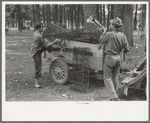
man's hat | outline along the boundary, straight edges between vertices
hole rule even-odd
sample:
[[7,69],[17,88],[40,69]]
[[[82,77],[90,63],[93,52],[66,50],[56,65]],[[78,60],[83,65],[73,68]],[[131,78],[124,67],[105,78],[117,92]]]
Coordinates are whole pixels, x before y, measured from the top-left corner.
[[109,21],[114,25],[119,27],[122,26],[122,21],[119,17],[116,17],[116,18]]

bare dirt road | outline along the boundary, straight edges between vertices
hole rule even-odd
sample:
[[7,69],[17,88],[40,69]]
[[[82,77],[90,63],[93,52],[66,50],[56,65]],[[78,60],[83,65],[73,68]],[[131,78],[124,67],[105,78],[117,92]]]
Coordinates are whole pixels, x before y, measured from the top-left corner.
[[[5,61],[6,65],[5,64],[6,78],[5,84],[6,94],[5,92],[6,101],[103,101],[108,101],[107,93],[106,92],[103,81],[100,81],[94,78],[90,78],[90,84],[88,93],[83,93],[77,90],[68,88],[68,85],[56,85],[52,82],[51,81],[49,74],[49,68],[50,62],[45,60],[43,57],[43,61],[42,78],[41,85],[44,86],[40,89],[35,88],[34,85],[34,64],[30,54],[30,47],[32,42],[32,38],[33,30],[26,30],[22,32],[20,32],[17,30],[10,30],[6,36],[5,45],[6,43],[6,51],[5,53],[6,57]],[[131,100],[129,101],[141,100],[146,101],[145,92],[138,90],[129,90],[129,94],[128,97],[127,97],[122,94],[124,90],[120,89],[119,89],[118,93],[122,96],[120,96],[121,101],[126,101]],[[61,95],[64,94],[68,95],[68,97],[65,97]]]

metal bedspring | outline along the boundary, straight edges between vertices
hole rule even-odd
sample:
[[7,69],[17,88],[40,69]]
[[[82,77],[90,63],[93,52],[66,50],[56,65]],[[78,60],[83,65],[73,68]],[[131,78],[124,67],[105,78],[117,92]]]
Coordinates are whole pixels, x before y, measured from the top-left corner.
[[86,56],[87,50],[88,52],[87,48],[82,48],[74,47],[73,52],[74,56],[73,54],[74,57],[73,58],[74,63],[73,61],[73,67],[69,72],[69,81],[70,87],[76,88],[77,89],[83,92],[88,92],[89,82],[89,70],[86,69],[86,58],[87,60]]

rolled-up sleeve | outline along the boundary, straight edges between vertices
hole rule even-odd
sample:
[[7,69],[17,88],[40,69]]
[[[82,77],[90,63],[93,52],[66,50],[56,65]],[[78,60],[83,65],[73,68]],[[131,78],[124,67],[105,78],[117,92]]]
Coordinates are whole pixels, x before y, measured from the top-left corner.
[[108,41],[108,33],[104,34],[106,35],[101,36],[99,40],[100,44],[106,44]]
[[41,36],[40,39],[43,46],[43,47],[47,48],[46,45],[47,44],[51,42],[47,41],[49,40],[45,38],[45,40],[43,36]]

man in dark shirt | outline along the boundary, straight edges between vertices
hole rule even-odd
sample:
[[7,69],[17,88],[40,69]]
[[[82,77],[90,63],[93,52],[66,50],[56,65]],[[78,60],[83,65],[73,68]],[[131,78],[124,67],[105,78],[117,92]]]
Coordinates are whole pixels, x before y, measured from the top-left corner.
[[50,42],[45,38],[44,40],[44,38],[41,34],[41,33],[43,30],[41,23],[36,23],[35,28],[35,32],[33,34],[33,42],[31,46],[31,53],[34,60],[35,66],[35,87],[40,88],[41,86],[39,84],[39,78],[41,78],[42,63],[41,56],[42,52],[44,51],[54,44],[60,42],[60,40],[58,39],[54,40],[56,41]]
[[125,53],[129,51],[128,46],[127,38],[126,37],[123,33],[119,32],[119,28],[122,26],[122,22],[120,18],[117,17],[117,18],[110,21],[111,22],[110,29],[113,31],[108,32],[100,38],[100,43],[105,44],[105,51],[104,66],[103,71],[104,83],[109,96],[109,99],[113,101],[119,101],[119,99],[116,93],[116,92],[118,88],[118,80],[120,69],[120,60],[121,60],[120,56],[120,52],[121,52],[123,48]]

